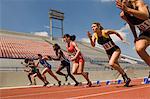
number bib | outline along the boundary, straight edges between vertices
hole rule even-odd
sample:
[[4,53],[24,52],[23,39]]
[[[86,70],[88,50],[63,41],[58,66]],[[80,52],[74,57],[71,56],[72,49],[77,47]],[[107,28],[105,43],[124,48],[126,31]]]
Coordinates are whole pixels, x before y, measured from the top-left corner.
[[105,50],[108,50],[114,47],[114,43],[113,45],[111,41],[108,42],[104,44],[103,45],[103,46]]
[[138,25],[135,25],[143,32],[149,29],[150,27],[150,19],[146,20],[142,23]]

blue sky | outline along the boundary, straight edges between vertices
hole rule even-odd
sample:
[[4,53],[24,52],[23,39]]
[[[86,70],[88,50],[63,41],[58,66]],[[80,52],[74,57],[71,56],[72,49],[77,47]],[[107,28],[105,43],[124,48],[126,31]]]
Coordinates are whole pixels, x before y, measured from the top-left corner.
[[[3,29],[12,31],[23,32],[31,33],[38,32],[49,32],[49,28],[45,28],[50,25],[49,24],[48,12],[50,8],[58,10],[62,12],[64,12],[65,16],[64,23],[64,33],[75,34],[76,34],[78,40],[84,39],[87,38],[86,33],[87,31],[91,31],[91,23],[95,22],[99,22],[106,28],[110,29],[114,29],[118,31],[123,34],[124,38],[128,39],[126,40],[132,43],[129,46],[126,44],[121,43],[116,37],[113,37],[117,44],[121,47],[122,51],[123,54],[130,55],[135,57],[139,57],[136,53],[133,48],[133,37],[129,30],[127,25],[124,24],[124,23],[119,16],[120,9],[116,8],[114,0],[0,0],[0,28]],[[57,34],[53,35],[60,35],[60,30],[56,29],[52,31]],[[56,26],[60,26],[60,22],[58,21],[54,21]],[[150,5],[150,4],[149,0],[145,0],[148,5]]]

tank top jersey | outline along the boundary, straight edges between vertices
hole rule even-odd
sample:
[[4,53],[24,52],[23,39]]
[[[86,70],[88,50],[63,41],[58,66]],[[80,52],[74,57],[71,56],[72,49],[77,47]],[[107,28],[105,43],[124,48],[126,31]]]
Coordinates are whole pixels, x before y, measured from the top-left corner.
[[33,73],[37,73],[37,68],[34,63],[35,62],[29,62],[28,66],[31,68],[32,72]]
[[[140,19],[136,17],[131,14],[129,14],[125,12],[124,13],[127,19],[130,23],[134,25],[138,28],[139,28],[140,32],[142,33],[146,32],[150,32],[150,11],[148,7],[147,7],[149,14],[149,19],[145,20]],[[139,9],[137,7],[136,6],[135,10]],[[133,6],[129,7],[132,8],[133,8]],[[149,34],[150,36],[150,33]]]
[[[72,44],[71,42],[69,46],[68,44],[66,47],[69,53],[71,53],[71,55],[75,56],[77,52],[77,51],[73,45]],[[82,58],[82,54],[80,52],[77,58]]]
[[114,42],[113,41],[110,36],[106,35],[106,32],[109,30],[102,30],[102,36],[100,37],[96,34],[98,33],[94,33],[94,35],[97,41],[97,43],[103,46],[105,50],[109,50],[116,46]]
[[59,48],[58,53],[62,54],[61,55],[60,59],[61,63],[66,62],[70,63],[70,62],[64,54],[62,50],[61,51]]
[[51,65],[45,60],[44,59],[40,59],[39,61],[41,65],[42,65],[46,68],[47,66],[50,70],[51,69]]

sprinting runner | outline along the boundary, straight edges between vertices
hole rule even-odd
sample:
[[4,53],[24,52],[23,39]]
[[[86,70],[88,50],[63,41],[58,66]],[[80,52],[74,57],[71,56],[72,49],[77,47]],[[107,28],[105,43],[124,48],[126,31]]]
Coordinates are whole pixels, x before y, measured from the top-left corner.
[[58,86],[61,86],[61,82],[52,71],[51,68],[51,66],[46,60],[50,59],[46,56],[44,57],[40,54],[38,54],[38,60],[39,58],[37,65],[38,67],[39,63],[44,66],[44,68],[42,72],[42,77],[43,75],[44,80],[48,82],[45,75],[47,72],[56,80],[57,80],[58,84]]
[[120,34],[112,30],[104,30],[102,26],[101,27],[100,23],[96,22],[94,23],[93,23],[91,27],[94,33],[93,32],[93,37],[89,31],[87,34],[90,40],[91,45],[94,47],[95,47],[96,41],[97,39],[97,43],[103,46],[108,56],[109,60],[109,65],[116,70],[121,74],[126,83],[124,86],[128,87],[131,80],[130,80],[124,71],[120,66],[118,62],[119,57],[121,53],[121,52],[120,48],[116,45],[115,44],[112,40],[109,35],[111,34],[115,34],[122,40],[124,39],[119,35]]
[[[118,8],[122,10],[120,14],[120,17],[128,23],[132,32],[134,36],[134,38],[135,48],[139,56],[146,62],[149,67],[150,65],[150,57],[148,53],[146,51],[146,47],[147,49],[150,44],[150,10],[149,10],[147,5],[145,4],[143,0],[122,0],[122,3],[120,0],[116,0],[116,4]],[[136,27],[140,30],[140,34],[138,38],[137,33],[135,27]],[[150,73],[149,76],[150,78]]]
[[[75,84],[74,86],[78,86],[79,84],[73,75],[71,74],[70,69],[70,62],[66,57],[58,44],[54,44],[53,47],[54,52],[55,50],[56,57],[51,57],[51,59],[56,60],[60,60],[61,62],[61,63],[56,72],[56,73],[65,77],[66,81],[68,80],[68,76],[69,76],[73,79],[71,80],[74,80]],[[66,68],[67,70],[67,74],[62,73],[61,70],[63,69]]]
[[[47,86],[48,82],[46,82],[39,71],[40,70],[36,67],[38,66],[35,66],[35,64],[33,60],[31,59],[26,58],[24,61],[25,64],[24,65],[22,61],[21,64],[22,64],[27,68],[23,71],[25,71],[29,73],[28,76],[28,78],[30,82],[29,86],[30,85],[34,85],[32,84],[36,85],[35,77],[38,76],[38,78],[44,82],[44,85],[42,86]],[[34,83],[33,83],[31,78],[33,78],[34,79]],[[31,77],[31,76],[32,76],[33,77]]]
[[73,36],[68,35],[70,34],[65,34],[63,37],[63,39],[66,43],[66,47],[69,53],[71,53],[72,57],[70,60],[73,62],[72,73],[76,75],[81,75],[86,79],[88,83],[86,84],[90,87],[92,85],[91,81],[89,79],[88,73],[89,74],[88,72],[84,72],[84,66],[85,62],[82,54],[75,41],[75,37],[76,38],[73,34]]

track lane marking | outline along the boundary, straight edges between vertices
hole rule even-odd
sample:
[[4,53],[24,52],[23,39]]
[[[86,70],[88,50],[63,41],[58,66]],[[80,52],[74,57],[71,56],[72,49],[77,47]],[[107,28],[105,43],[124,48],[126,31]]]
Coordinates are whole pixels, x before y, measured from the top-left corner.
[[114,91],[107,92],[95,94],[86,95],[74,97],[68,98],[64,98],[67,99],[77,99],[86,98],[89,97],[87,98],[95,96],[100,96],[110,94],[122,92],[125,92],[139,89],[148,88],[149,87],[150,89],[150,86],[145,86],[143,87],[133,88],[129,89],[125,89]]

